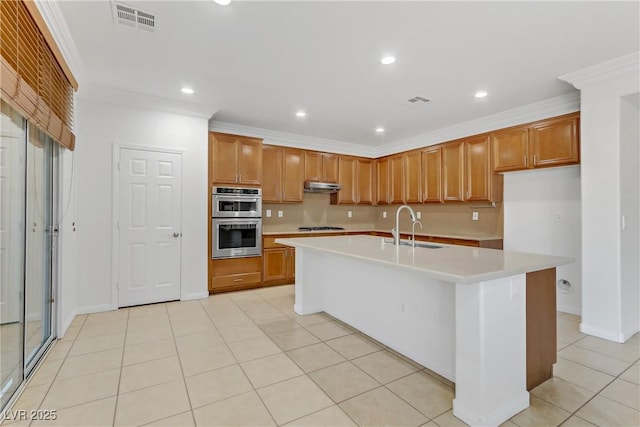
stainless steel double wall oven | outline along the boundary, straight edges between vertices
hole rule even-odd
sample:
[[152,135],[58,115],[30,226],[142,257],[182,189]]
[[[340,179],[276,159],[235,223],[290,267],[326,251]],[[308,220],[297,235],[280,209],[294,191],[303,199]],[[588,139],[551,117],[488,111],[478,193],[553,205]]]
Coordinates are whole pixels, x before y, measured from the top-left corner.
[[213,187],[212,188],[212,259],[260,256],[262,248],[261,240],[262,228],[261,218],[262,212],[262,197],[260,188]]

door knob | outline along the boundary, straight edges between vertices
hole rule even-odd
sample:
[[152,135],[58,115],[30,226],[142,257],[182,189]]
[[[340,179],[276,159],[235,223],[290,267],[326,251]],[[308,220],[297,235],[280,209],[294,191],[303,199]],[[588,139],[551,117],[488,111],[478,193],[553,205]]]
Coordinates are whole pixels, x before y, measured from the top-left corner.
[[181,235],[181,233],[175,232],[171,235],[169,235],[175,238],[180,237]]

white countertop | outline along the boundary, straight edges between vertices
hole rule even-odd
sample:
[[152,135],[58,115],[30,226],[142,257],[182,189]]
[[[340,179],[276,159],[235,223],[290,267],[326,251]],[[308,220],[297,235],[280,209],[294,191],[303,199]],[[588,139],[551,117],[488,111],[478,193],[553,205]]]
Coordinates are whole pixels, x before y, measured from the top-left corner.
[[[317,235],[335,233],[348,233],[355,234],[360,233],[381,232],[390,233],[390,230],[372,229],[355,229],[333,230],[319,230],[311,231],[305,230],[291,229],[289,230],[270,230],[261,232],[263,236],[270,236],[287,234],[288,235],[299,235],[312,234]],[[443,234],[424,232],[415,232],[416,236],[426,236],[444,238],[481,241],[494,240],[500,240],[504,237],[493,235],[473,235],[451,234]],[[401,234],[410,234],[410,232],[401,231]]]
[[323,237],[277,238],[276,243],[301,248],[322,251],[402,268],[419,270],[436,279],[458,283],[469,284],[565,265],[574,262],[573,258],[497,250],[454,245],[434,244],[442,247],[437,249],[403,246],[396,247],[391,243],[383,243],[384,239],[380,237],[364,235],[349,235],[345,236]]

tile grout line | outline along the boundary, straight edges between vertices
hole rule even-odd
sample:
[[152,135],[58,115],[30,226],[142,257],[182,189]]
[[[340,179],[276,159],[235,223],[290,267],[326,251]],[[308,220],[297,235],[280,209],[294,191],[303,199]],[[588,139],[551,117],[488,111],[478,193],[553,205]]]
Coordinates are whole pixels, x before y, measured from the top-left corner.
[[120,373],[118,379],[118,385],[116,391],[116,399],[113,412],[112,426],[115,426],[119,400],[120,392],[120,388],[122,380],[123,364],[124,360],[125,348],[127,343],[128,327],[129,321],[130,311],[131,310],[127,309],[127,315],[125,325],[125,331],[123,343],[121,359],[120,368]]

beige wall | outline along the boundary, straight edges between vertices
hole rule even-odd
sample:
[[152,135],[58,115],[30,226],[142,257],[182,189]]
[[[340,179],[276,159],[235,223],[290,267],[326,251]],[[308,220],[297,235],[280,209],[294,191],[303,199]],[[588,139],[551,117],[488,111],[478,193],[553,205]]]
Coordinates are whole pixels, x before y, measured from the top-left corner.
[[[294,231],[300,226],[339,226],[349,229],[370,229],[391,230],[395,224],[395,215],[398,205],[371,206],[343,205],[330,205],[330,194],[305,193],[303,204],[263,204],[263,231]],[[497,203],[495,208],[476,208],[472,206],[490,206],[487,203],[469,204],[422,204],[412,205],[413,210],[422,214],[423,233],[454,235],[483,236],[503,236],[503,208],[501,203]],[[401,212],[401,231],[410,231],[411,224],[407,212]],[[472,221],[472,211],[479,212],[479,221]],[[268,218],[265,213],[268,208],[272,211],[272,217]],[[283,211],[283,218],[277,218],[278,209]],[[352,211],[352,218],[348,218],[348,211]],[[387,218],[382,217],[386,210]]]

